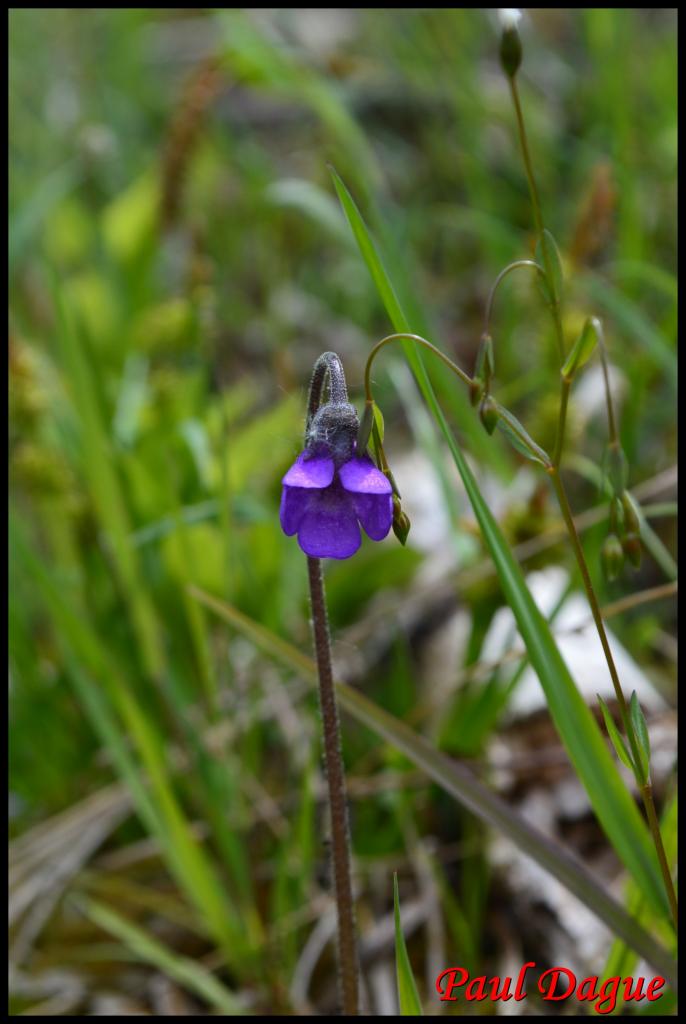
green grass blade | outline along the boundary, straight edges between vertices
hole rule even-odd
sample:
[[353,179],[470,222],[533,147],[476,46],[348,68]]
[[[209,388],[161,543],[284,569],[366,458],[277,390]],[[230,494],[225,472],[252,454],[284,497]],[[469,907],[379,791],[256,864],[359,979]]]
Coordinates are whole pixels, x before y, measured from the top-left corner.
[[393,880],[394,888],[395,951],[398,994],[400,1011],[401,1015],[419,1016],[423,1013],[407,951],[401,922],[398,889],[397,873],[394,872]]
[[146,669],[152,678],[157,678],[163,670],[165,657],[159,625],[148,589],[144,586],[136,552],[131,545],[129,515],[123,490],[113,463],[113,455],[103,412],[98,401],[99,388],[84,346],[83,335],[66,300],[58,275],[50,267],[46,267],[50,282],[57,319],[56,331],[61,351],[64,370],[73,391],[74,404],[80,420],[83,451],[83,466],[94,505],[102,527],[110,540],[116,570],[130,613],[132,625],[137,635]]
[[79,907],[95,924],[115,937],[137,958],[160,969],[166,975],[196,994],[225,1015],[242,1015],[246,1012],[231,992],[201,964],[184,956],[178,955],[141,928],[99,901],[88,899],[79,902]]
[[[408,358],[423,395],[447,442],[495,566],[505,598],[513,613],[529,654],[529,658],[543,688],[553,720],[578,776],[585,788],[600,823],[613,846],[656,910],[668,916],[669,910],[656,854],[647,829],[606,747],[598,726],[580,694],[556,645],[546,622],[528,590],[522,572],[489,508],[440,408],[425,369],[416,352],[408,351]],[[399,331],[408,330],[394,290],[378,257],[374,245],[358,210],[339,178],[336,186],[356,239],[390,317]]]
[[[434,748],[425,738],[413,732],[407,725],[343,683],[336,683],[340,705],[354,718],[398,749],[448,793],[485,823],[506,835],[522,850],[569,889],[616,934],[621,936],[672,983],[676,975],[676,966],[668,953],[657,944],[652,936],[627,913],[586,870],[582,864],[546,836],[532,827],[486,786],[477,779],[468,768]],[[313,686],[317,685],[316,665],[313,660],[279,637],[235,608],[195,587],[190,587],[191,593],[207,607],[278,661],[295,671]]]
[[[174,790],[165,753],[163,737],[144,711],[116,666],[107,658],[86,620],[72,609],[55,586],[44,566],[27,544],[18,525],[14,522],[11,534],[13,550],[17,551],[41,594],[60,639],[82,668],[78,678],[82,686],[90,678],[102,685],[122,719],[118,723],[112,716],[110,732],[132,737],[140,756],[143,771],[137,770],[135,787],[131,792],[142,810],[142,816],[147,825],[153,825],[162,843],[168,864],[185,893],[232,962],[246,952],[246,940],[213,863],[195,837]],[[140,785],[147,785],[152,800],[140,801]],[[118,766],[122,765],[122,743],[114,744]],[[123,775],[130,785],[132,780],[128,758]],[[102,705],[100,717],[103,726],[102,703],[97,695],[97,703]],[[91,707],[96,697],[91,694]],[[155,808],[151,815],[150,802]]]

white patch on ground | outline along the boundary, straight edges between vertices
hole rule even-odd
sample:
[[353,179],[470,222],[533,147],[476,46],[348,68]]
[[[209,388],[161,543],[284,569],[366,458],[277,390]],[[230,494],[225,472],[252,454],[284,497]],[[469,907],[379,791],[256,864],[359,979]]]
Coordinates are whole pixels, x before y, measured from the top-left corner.
[[[604,655],[585,595],[576,592],[569,595],[555,618],[553,630],[558,647],[582,696],[589,704],[595,703],[597,694],[608,700],[614,700],[614,691]],[[606,625],[607,637],[626,696],[635,690],[645,711],[663,711],[665,703],[641,668],[614,635]],[[526,582],[543,615],[548,617],[560,599],[568,581],[568,572],[558,567],[550,567],[542,571],[529,574]],[[507,650],[524,644],[516,631],[514,616],[509,608],[501,608],[496,614],[483,644],[481,660],[495,661]],[[532,667],[527,666],[508,704],[507,720],[522,717],[546,706],[545,694]],[[584,626],[579,632],[568,633],[579,626]]]

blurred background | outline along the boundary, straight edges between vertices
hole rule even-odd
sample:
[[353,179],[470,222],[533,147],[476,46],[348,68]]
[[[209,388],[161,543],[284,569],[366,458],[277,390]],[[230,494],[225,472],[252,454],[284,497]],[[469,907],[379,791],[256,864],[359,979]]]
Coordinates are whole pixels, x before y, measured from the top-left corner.
[[[278,659],[280,639],[310,655],[305,557],[277,523],[281,478],[300,449],[307,376],[322,350],[339,352],[359,409],[366,353],[391,328],[338,205],[327,164],[339,171],[372,228],[411,324],[471,372],[490,286],[504,264],[533,252],[532,217],[492,10],[14,10],[10,12],[10,307],[9,328],[10,632],[10,985],[12,1014],[320,1013],[337,1005],[316,695],[307,679]],[[572,337],[590,312],[603,318],[630,484],[646,514],[642,566],[608,585],[599,569],[599,549],[608,531],[600,469],[607,431],[599,367],[591,361],[572,394],[565,474],[602,604],[606,607],[626,690],[637,689],[651,728],[658,802],[668,796],[675,753],[676,10],[543,9],[524,15],[522,97],[546,223],[558,240],[566,273],[565,330]],[[479,773],[528,818],[572,848],[622,898],[622,876],[556,737],[461,487],[399,351],[389,348],[375,365],[376,395],[386,420],[387,453],[413,526],[406,549],[391,537],[325,569],[338,675]],[[612,937],[580,904],[369,731],[343,720],[367,1006],[375,1014],[396,1012],[391,875],[397,870],[410,958],[427,1011],[460,1012],[432,995],[438,971],[457,963],[505,975],[529,959],[599,974]],[[459,383],[426,357],[441,402],[589,702],[613,693],[548,485],[503,439],[486,436]],[[496,395],[546,448],[552,443],[557,412],[555,349],[545,308],[527,274],[503,284],[494,309]],[[242,614],[230,624],[196,598],[192,585]]]

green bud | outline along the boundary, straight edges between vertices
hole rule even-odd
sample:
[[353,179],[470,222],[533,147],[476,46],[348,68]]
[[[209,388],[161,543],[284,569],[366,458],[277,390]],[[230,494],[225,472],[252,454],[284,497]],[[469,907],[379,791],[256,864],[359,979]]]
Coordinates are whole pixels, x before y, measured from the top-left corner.
[[484,333],[481,337],[477,354],[474,377],[484,381],[487,389],[490,387],[490,383],[494,373],[494,357],[493,342],[490,334]]
[[522,49],[520,37],[517,29],[517,25],[521,17],[521,12],[517,9],[499,9],[499,20],[502,27],[502,32],[500,48],[500,58],[503,69],[508,77],[513,78],[521,65],[522,57]]
[[483,425],[489,435],[492,435],[499,420],[499,412],[497,404],[490,394],[484,396],[480,406],[479,414]]
[[640,522],[637,508],[637,504],[628,491],[623,491],[621,498],[621,503],[624,515],[624,520],[627,532],[640,535]]
[[563,273],[561,260],[557,244],[550,231],[544,229],[536,245],[535,252],[536,261],[544,270],[544,277],[537,276],[537,285],[547,303],[552,306],[559,304],[562,295],[563,283]]
[[411,527],[410,519],[402,509],[400,499],[394,493],[393,498],[393,518],[392,525],[393,531],[400,543],[404,546]]
[[594,317],[588,317],[580,334],[573,346],[562,368],[561,372],[563,377],[571,379],[574,375],[588,360],[593,352],[598,339],[600,327],[598,319]]
[[610,527],[610,531],[614,533],[620,534],[624,532],[624,512],[622,502],[615,494],[610,501],[610,513],[609,517]]
[[609,580],[615,579],[621,572],[624,562],[624,554],[622,544],[616,534],[610,533],[606,538],[601,549],[601,562],[603,570]]
[[359,426],[357,436],[356,449],[358,456],[362,455],[366,451],[374,421],[374,415],[375,403],[367,401],[364,410]]
[[622,540],[622,549],[628,560],[635,569],[639,568],[641,561],[641,543],[639,535],[634,532],[628,532]]
[[625,489],[628,479],[628,462],[619,442],[615,442],[607,446],[605,453],[604,466],[605,472],[613,491],[617,495],[622,495]]

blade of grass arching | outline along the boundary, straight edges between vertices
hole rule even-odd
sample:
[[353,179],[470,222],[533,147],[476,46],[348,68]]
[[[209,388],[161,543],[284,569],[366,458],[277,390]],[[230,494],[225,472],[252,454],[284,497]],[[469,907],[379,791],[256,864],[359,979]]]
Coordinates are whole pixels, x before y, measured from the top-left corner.
[[[344,683],[336,683],[340,706],[358,721],[402,752],[440,786],[482,821],[509,837],[519,848],[560,881],[615,933],[621,936],[673,984],[677,968],[670,956],[641,925],[622,908],[573,856],[529,824],[459,762],[446,756],[405,724]],[[274,658],[298,674],[313,686],[317,685],[316,665],[313,660],[282,639],[231,606],[193,586],[190,592],[207,607]]]
[[[393,324],[398,332],[410,332],[410,325],[401,307],[395,291],[383,269],[378,258],[372,241],[363,228],[354,203],[342,181],[334,169],[330,168],[338,196],[361,252],[369,268],[378,292]],[[425,450],[438,476],[452,521],[456,522],[460,512],[453,489],[448,482],[436,438],[432,436]],[[415,346],[403,340],[402,345],[415,373],[426,375],[426,371]]]
[[407,951],[401,922],[398,889],[397,873],[394,872],[393,881],[394,893],[395,950],[397,983],[400,1014],[414,1016],[423,1015],[422,1009]]
[[[403,314],[404,323],[412,323],[414,333],[427,338],[432,337],[433,331],[426,312],[418,299],[413,283],[418,276],[401,227],[394,230],[396,223],[401,221],[403,213],[387,204],[388,214],[387,219],[375,214],[376,236],[372,246],[388,280],[393,282],[392,286]],[[511,470],[511,461],[505,449],[490,444],[478,418],[474,416],[470,404],[463,402],[463,392],[455,386],[455,377],[439,360],[431,360],[430,365],[435,389],[459,428],[469,441],[471,451],[501,477],[507,477]],[[415,347],[415,353],[422,362],[425,354]],[[431,435],[435,435],[435,426],[431,424]]]
[[246,1011],[233,994],[212,974],[198,962],[178,954],[164,945],[157,939],[101,902],[91,899],[82,898],[74,901],[81,911],[98,926],[115,937],[139,960],[152,965],[226,1015],[243,1015]]
[[[377,246],[343,180],[334,168],[330,168],[336,192],[361,255],[365,261],[392,325],[397,332],[412,332],[422,334],[426,329],[425,318],[412,294],[403,268],[402,273],[402,287],[400,291],[391,280]],[[486,462],[502,469],[507,465],[506,460],[492,452],[492,447],[476,419],[472,416],[468,403],[463,407],[460,401],[451,397],[452,409],[460,426],[470,439],[475,455],[481,455]],[[422,354],[418,347],[409,341],[402,341],[401,345],[422,389],[423,383],[429,385],[429,379]],[[451,375],[437,360],[435,371],[441,381],[446,382]],[[446,498],[449,507],[455,506],[455,496],[448,486]],[[445,476],[442,460],[438,459],[437,469],[442,483]],[[430,456],[438,450],[435,441],[431,449],[427,451]],[[405,306],[412,309],[413,322],[405,311]],[[398,248],[388,241],[385,249]],[[404,306],[398,297],[403,296]]]
[[[495,566],[504,595],[515,617],[532,665],[543,688],[553,720],[577,774],[586,790],[598,820],[624,864],[637,880],[654,908],[668,916],[669,909],[655,850],[646,827],[607,747],[597,724],[579,692],[557,647],[546,622],[528,590],[522,572],[479,489],[475,478],[443,414],[423,364],[411,343],[407,343],[407,356],[429,408],[442,432],[450,450]],[[363,255],[392,321],[400,323],[399,331],[408,330],[393,287],[384,270],[362,218],[342,183],[336,182],[340,197]]]
[[158,620],[143,583],[135,553],[129,539],[130,531],[125,500],[112,462],[109,440],[97,398],[98,393],[89,362],[83,347],[82,335],[67,306],[57,274],[47,267],[57,319],[57,333],[64,363],[64,368],[72,389],[74,404],[80,418],[85,470],[91,494],[103,529],[110,538],[116,571],[130,611],[132,624],[137,636],[146,670],[152,678],[158,678],[164,666],[164,656]]
[[[135,776],[145,778],[152,795],[155,816],[150,816],[148,800],[142,804],[144,823],[154,825],[170,868],[190,902],[194,905],[232,964],[246,954],[245,938],[217,874],[205,851],[198,843],[175,795],[166,763],[162,738],[137,701],[115,665],[110,661],[84,616],[76,613],[56,588],[44,566],[25,541],[17,523],[11,533],[13,549],[19,552],[28,571],[41,593],[59,638],[82,667],[81,679],[91,678],[103,686],[122,719],[113,728],[134,740],[141,758],[142,769],[137,769]],[[115,746],[119,749],[118,766],[121,762],[121,742]],[[127,769],[125,779],[130,782],[132,773]],[[131,794],[140,798],[140,786]],[[114,729],[109,729],[110,741]]]

